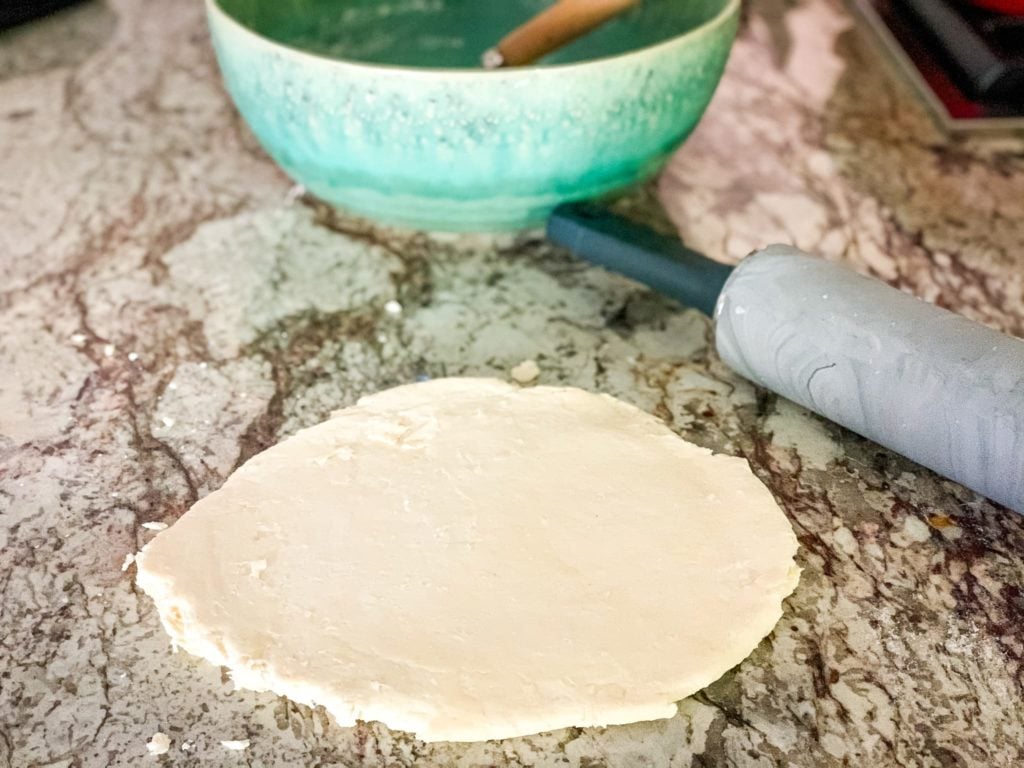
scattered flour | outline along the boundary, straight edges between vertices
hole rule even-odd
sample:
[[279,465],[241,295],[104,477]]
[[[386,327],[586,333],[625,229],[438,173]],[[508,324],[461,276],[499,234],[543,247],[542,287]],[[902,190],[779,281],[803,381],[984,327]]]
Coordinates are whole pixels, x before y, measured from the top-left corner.
[[145,745],[150,755],[157,756],[167,753],[170,747],[171,742],[169,736],[162,732],[156,732]]
[[515,381],[521,384],[528,384],[534,381],[539,377],[540,369],[538,365],[534,360],[530,359],[522,362],[511,369],[510,374]]

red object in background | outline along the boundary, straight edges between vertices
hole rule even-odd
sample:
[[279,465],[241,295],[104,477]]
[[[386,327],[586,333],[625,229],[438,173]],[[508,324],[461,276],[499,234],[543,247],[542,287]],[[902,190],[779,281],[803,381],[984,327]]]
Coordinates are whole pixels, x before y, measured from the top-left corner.
[[[912,15],[903,12],[903,8],[915,0],[852,0],[853,4],[919,90],[926,102],[946,129],[956,131],[981,129],[1016,130],[1024,129],[1024,98],[1007,101],[996,101],[975,96],[967,92],[960,73],[950,66],[949,57],[935,43],[934,39]],[[918,3],[934,3],[952,7],[959,6],[969,17],[981,19],[974,32],[998,49],[1010,63],[1024,55],[1024,16],[1002,16],[972,7],[973,0],[917,0]]]
[[997,12],[1010,15],[1019,15],[1024,16],[1024,0],[969,0],[972,4],[978,7]]

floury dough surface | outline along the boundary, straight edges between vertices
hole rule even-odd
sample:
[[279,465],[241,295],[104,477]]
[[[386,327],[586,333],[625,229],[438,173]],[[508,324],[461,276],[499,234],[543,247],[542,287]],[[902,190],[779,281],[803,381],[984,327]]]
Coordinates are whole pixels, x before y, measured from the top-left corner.
[[444,379],[382,391],[254,457],[138,555],[138,582],[155,600],[165,627],[180,647],[231,670],[237,685],[258,690],[271,690],[303,703],[322,704],[343,726],[375,719],[429,741],[470,741],[517,736],[564,727],[614,724],[673,717],[677,701],[715,680],[748,655],[781,617],[781,601],[797,585],[796,538],[775,500],[742,459],[717,455],[680,439],[659,420],[619,400],[573,388],[541,387],[522,389],[491,379]]

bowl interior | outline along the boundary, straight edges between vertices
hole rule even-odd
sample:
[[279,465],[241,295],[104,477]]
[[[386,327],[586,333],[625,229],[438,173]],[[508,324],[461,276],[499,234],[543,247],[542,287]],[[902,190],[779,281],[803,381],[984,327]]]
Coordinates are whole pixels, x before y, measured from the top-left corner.
[[[479,68],[480,55],[508,32],[550,4],[552,0],[217,0],[219,6],[231,17],[258,34],[288,46],[335,59],[382,65],[427,68]],[[729,0],[643,0],[638,7],[543,60],[542,64],[555,65],[608,57],[647,47],[688,32],[717,16]]]

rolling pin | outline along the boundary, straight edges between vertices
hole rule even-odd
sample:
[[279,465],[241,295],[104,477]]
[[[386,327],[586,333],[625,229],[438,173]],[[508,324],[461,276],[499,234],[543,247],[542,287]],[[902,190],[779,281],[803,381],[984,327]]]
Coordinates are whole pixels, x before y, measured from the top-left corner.
[[1024,341],[1003,334],[852,271],[785,245],[772,245],[749,256],[733,269],[686,248],[678,239],[661,235],[591,204],[571,204],[557,209],[548,223],[548,238],[588,261],[629,277],[713,316],[716,350],[723,361],[745,378],[1015,510],[1024,514]]

